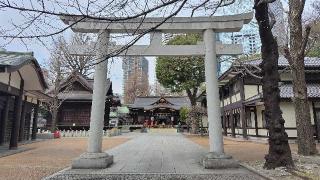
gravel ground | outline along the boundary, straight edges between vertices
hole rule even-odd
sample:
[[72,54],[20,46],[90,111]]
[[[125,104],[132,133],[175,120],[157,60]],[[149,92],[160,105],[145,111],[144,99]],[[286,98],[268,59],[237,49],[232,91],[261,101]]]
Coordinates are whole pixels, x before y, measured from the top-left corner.
[[[85,151],[87,146],[87,138],[61,138],[63,139],[58,139],[39,142],[31,144],[23,145],[24,147],[33,148],[30,150],[17,154],[1,158],[0,159],[0,180],[36,180],[54,173],[69,166],[73,158],[77,157]],[[127,138],[114,137],[116,138],[105,138],[103,141],[103,150],[106,150],[126,142],[129,139]]]
[[[268,150],[268,144],[264,144],[260,143],[243,141],[242,142],[225,139],[224,142],[224,146],[226,154],[231,155],[236,159],[262,173],[274,179],[294,180],[303,179],[311,179],[320,180],[320,156],[308,157],[302,157],[297,155],[297,144],[290,144],[296,168],[296,170],[288,170],[284,168],[278,168],[274,170],[267,170],[263,169],[264,159],[265,154],[267,154]],[[208,137],[206,136],[202,137],[200,136],[186,135],[187,138],[200,145],[204,147],[209,148]],[[317,147],[320,153],[320,146],[318,143]]]

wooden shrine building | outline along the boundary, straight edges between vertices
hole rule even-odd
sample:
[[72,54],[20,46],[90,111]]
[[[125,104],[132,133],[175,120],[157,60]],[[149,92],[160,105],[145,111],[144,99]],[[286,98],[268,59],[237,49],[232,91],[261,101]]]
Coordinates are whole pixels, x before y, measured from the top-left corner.
[[[261,137],[268,137],[267,123],[264,117],[264,105],[262,93],[262,85],[261,80],[248,74],[243,67],[244,63],[248,69],[259,66],[262,61],[261,59],[256,59],[254,60],[244,61],[242,65],[237,64],[233,64],[233,66],[220,76],[219,80],[220,86],[220,96],[222,112],[223,125],[225,133],[234,136],[238,135],[246,137],[250,136]],[[285,128],[289,138],[296,138],[297,136],[296,124],[294,106],[292,101],[293,95],[293,91],[292,78],[288,62],[282,55],[279,59],[279,65],[280,81],[279,85],[280,93],[280,106],[285,123]],[[311,118],[315,136],[320,140],[320,58],[313,58],[305,57],[305,71],[307,86],[307,90],[310,108]]]
[[43,93],[47,87],[42,71],[36,59],[34,58],[33,53],[29,53],[11,52],[0,49],[0,144],[5,144],[9,143],[9,149],[16,149],[19,141],[23,141],[31,139],[36,139],[38,109],[41,99],[50,98]]
[[[79,73],[75,71],[68,77],[61,82],[60,89],[58,96],[61,105],[59,107],[57,118],[57,129],[84,129],[88,130],[89,129],[91,109],[92,98],[93,88],[93,80],[85,77]],[[107,126],[109,122],[109,118],[110,106],[112,106],[112,99],[113,95],[112,88],[112,83],[108,78],[107,85],[107,93],[105,97],[106,108],[105,109],[104,125]],[[52,89],[48,93],[52,95]],[[51,124],[49,121],[49,127]]]
[[129,105],[130,115],[133,119],[133,124],[141,124],[148,123],[148,125],[157,126],[168,126],[177,125],[179,121],[179,112],[182,107],[190,107],[191,105],[190,101],[189,101],[188,97],[168,96],[146,96],[144,97],[136,97],[133,105]]

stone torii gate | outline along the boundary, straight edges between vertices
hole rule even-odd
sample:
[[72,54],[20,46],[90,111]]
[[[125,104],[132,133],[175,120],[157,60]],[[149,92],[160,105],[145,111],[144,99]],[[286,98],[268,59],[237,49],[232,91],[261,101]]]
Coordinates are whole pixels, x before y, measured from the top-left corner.
[[[210,17],[174,17],[169,19],[150,34],[150,45],[134,45],[118,55],[121,56],[205,56],[205,76],[206,82],[207,102],[209,129],[209,137],[210,151],[202,161],[205,168],[216,168],[233,167],[237,165],[231,158],[231,156],[225,155],[224,151],[222,129],[218,81],[217,62],[216,57],[220,55],[235,55],[242,54],[242,46],[233,44],[225,45],[216,42],[216,37],[215,32],[236,32],[241,30],[243,26],[251,21],[253,13],[246,13],[237,15]],[[109,42],[110,33],[129,33],[151,29],[164,20],[164,18],[155,18],[133,19],[122,21],[111,22],[102,20],[86,19],[76,23],[80,17],[76,16],[62,16],[61,19],[67,25],[72,25],[73,32],[92,33],[99,33],[97,43],[95,47],[81,46],[72,47],[73,54],[82,55],[95,55],[98,63],[95,66],[94,85],[90,123],[90,131],[87,152],[83,154],[72,162],[72,168],[77,169],[89,169],[106,168],[113,163],[113,157],[102,151],[103,126],[103,122],[105,103],[104,97],[106,93],[107,67],[108,62],[106,59],[108,53],[121,48],[121,45],[117,45]],[[203,33],[204,42],[201,42],[196,45],[161,45],[162,33]]]

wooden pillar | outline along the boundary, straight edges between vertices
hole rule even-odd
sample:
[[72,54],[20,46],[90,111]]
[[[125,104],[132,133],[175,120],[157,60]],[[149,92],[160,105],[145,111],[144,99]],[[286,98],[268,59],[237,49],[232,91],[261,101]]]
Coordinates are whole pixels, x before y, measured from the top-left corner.
[[244,103],[245,99],[244,88],[244,80],[242,76],[240,79],[240,95],[241,101],[242,105],[241,103],[240,113],[240,117],[242,124],[242,130],[243,138],[247,139],[247,122],[245,110],[246,110],[245,107]]
[[18,140],[19,142],[24,140],[24,136],[25,132],[24,134],[25,124],[26,108],[27,96],[25,96],[25,98],[23,102],[22,103],[22,109],[20,123],[19,136]]
[[257,109],[258,108],[254,107],[254,113],[255,127],[256,136],[258,137],[259,135],[258,128],[258,124],[257,113]]
[[231,120],[231,126],[232,134],[231,132],[232,137],[236,137],[235,132],[235,121],[233,120],[235,120],[233,112],[235,110],[231,109],[233,110],[230,110],[230,119],[228,120]]
[[[233,113],[234,109],[231,109],[230,112],[230,119],[229,119],[231,122],[231,126],[232,134],[231,132],[232,137],[233,137],[237,136],[235,134],[235,124],[234,120],[235,120]],[[230,85],[228,86],[229,92],[229,101],[230,101],[229,105],[233,104],[232,103],[232,90]]]
[[22,105],[23,96],[24,86],[24,81],[22,78],[20,84],[19,96],[15,96],[14,109],[14,115],[11,134],[10,140],[9,149],[17,149],[18,145],[18,141],[20,124],[21,115]]
[[109,118],[110,115],[110,108],[112,104],[112,99],[111,97],[107,97],[105,104],[105,108],[104,119],[104,127],[110,126],[109,125],[110,116]]
[[312,106],[313,110],[314,121],[316,133],[316,136],[319,143],[320,141],[320,122],[318,118],[317,120],[317,115],[315,106],[314,102],[312,102]]
[[38,100],[37,99],[37,103],[35,107],[34,106],[33,117],[32,129],[31,140],[36,140],[37,128],[37,124],[38,114],[40,101]]
[[6,103],[4,107],[3,112],[1,119],[1,124],[0,128],[1,126],[0,135],[0,145],[3,145],[5,141],[5,138],[6,132],[9,113],[10,103],[11,96],[9,94],[6,98]]
[[223,112],[223,122],[224,128],[223,126],[224,130],[224,135],[227,136],[227,120],[225,111],[223,110],[222,114]]
[[226,117],[224,107],[225,107],[224,100],[224,89],[222,86],[221,90],[222,102],[222,110],[223,124],[222,123],[224,131],[224,135],[227,136],[227,128]]
[[245,108],[246,109],[244,105],[242,105],[240,109],[240,117],[242,124],[241,123],[242,127],[242,130],[243,138],[247,139],[248,138],[247,135],[247,124],[246,120],[247,122],[246,116],[246,112]]

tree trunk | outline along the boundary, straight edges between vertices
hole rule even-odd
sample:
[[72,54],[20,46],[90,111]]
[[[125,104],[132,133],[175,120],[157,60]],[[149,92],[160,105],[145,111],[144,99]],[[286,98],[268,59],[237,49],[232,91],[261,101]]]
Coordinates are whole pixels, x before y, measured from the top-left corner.
[[[195,109],[196,104],[197,96],[196,98],[197,92],[197,88],[195,88],[192,93],[190,89],[187,89],[186,91],[191,104],[191,111],[196,111],[196,107]],[[190,117],[191,119],[191,133],[194,134],[198,134],[199,130],[199,122],[197,118],[195,117]]]
[[190,89],[186,89],[187,94],[190,101],[192,107],[197,105],[196,104],[197,96],[196,98],[197,93],[197,89],[192,93]]
[[57,118],[58,112],[58,107],[59,109],[58,104],[58,100],[59,102],[57,95],[55,98],[54,96],[52,110],[51,112],[52,116],[51,131],[52,132],[56,131]]
[[307,87],[305,77],[305,68],[304,61],[305,53],[304,55],[305,48],[302,46],[307,39],[308,35],[307,34],[304,40],[303,36],[302,23],[301,19],[302,17],[303,5],[300,0],[293,0],[289,2],[289,7],[290,41],[290,54],[288,58],[291,65],[291,69],[293,80],[294,103],[297,132],[298,149],[298,153],[302,155],[311,155],[317,153],[316,147],[315,140],[313,136],[313,131],[311,121],[310,110],[307,93]]
[[[259,28],[260,37],[262,45],[261,49],[262,59],[263,60],[261,65],[263,78],[262,81],[263,95],[265,110],[265,118],[267,123],[267,127],[269,131],[269,151],[265,158],[266,161],[264,167],[268,169],[272,169],[283,166],[290,167],[294,166],[291,153],[290,147],[288,143],[288,136],[285,131],[284,124],[285,122],[283,118],[279,103],[280,103],[280,95],[278,85],[280,78],[278,70],[278,60],[279,56],[277,43],[271,31],[268,14],[268,4],[263,3],[255,7],[256,11],[255,13]],[[256,6],[260,0],[255,0],[255,4]]]
[[52,117],[51,132],[57,131],[56,130],[57,118],[59,107],[59,98],[58,96],[60,92],[61,88],[61,82],[63,78],[62,77],[61,62],[59,61],[57,61],[57,65],[56,69],[57,75],[54,84],[55,87],[54,88],[53,100],[51,109]]
[[113,98],[109,98],[109,96],[105,103],[105,107],[104,120],[104,124],[105,128],[106,126],[110,126],[109,125],[110,116],[109,118],[110,115],[110,109],[112,102],[111,103],[112,99]]
[[191,134],[198,134],[199,130],[199,124],[198,124],[196,119],[193,117],[192,117],[191,132]]
[[295,115],[296,121],[297,131],[298,153],[298,154],[305,155],[312,155],[317,153],[315,139],[314,141],[312,124],[311,123],[310,108],[307,96],[307,91],[304,70],[304,64],[300,65],[298,65],[296,70],[292,71],[293,79],[293,91],[295,95],[293,102],[294,102]]

